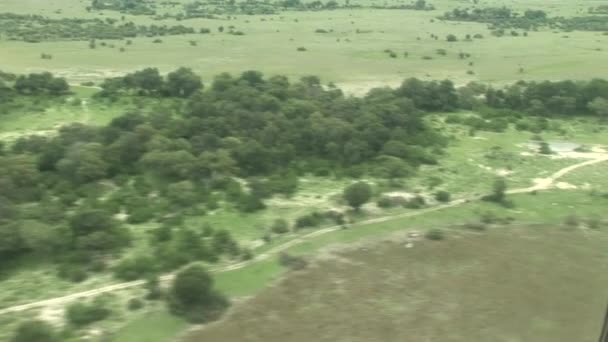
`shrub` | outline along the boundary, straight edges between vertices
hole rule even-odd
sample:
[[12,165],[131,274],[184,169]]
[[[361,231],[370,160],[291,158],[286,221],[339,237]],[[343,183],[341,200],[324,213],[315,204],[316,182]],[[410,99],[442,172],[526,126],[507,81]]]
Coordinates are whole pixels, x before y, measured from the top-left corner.
[[303,269],[307,267],[308,263],[303,257],[289,255],[288,253],[282,252],[279,255],[279,264],[285,267],[289,268],[293,270],[299,270]]
[[82,282],[88,278],[88,274],[82,266],[73,264],[61,264],[58,269],[58,277],[76,283]]
[[148,256],[137,256],[122,260],[119,264],[115,266],[114,271],[115,276],[120,279],[128,281],[136,280],[155,273],[157,271],[156,264],[154,259]]
[[440,202],[449,202],[451,199],[451,194],[447,191],[439,191],[435,193],[435,199]]
[[31,321],[27,321],[19,325],[14,336],[11,340],[11,342],[58,342],[60,341],[54,330],[52,326],[42,321],[33,320]]
[[378,207],[383,208],[389,208],[394,206],[394,203],[390,197],[386,196],[383,196],[379,198],[376,203]]
[[306,51],[308,50],[304,47],[299,47],[298,46],[297,51]]
[[315,227],[321,224],[323,218],[322,215],[317,212],[312,212],[314,213],[307,214],[297,218],[295,222],[295,228]]
[[476,231],[483,231],[487,229],[487,227],[484,223],[480,222],[472,222],[464,225],[465,228]]
[[229,300],[214,288],[213,280],[211,276],[203,266],[195,264],[185,268],[176,275],[171,286],[170,291],[168,304],[170,309],[173,313],[184,317],[192,322],[202,323],[214,320],[220,317],[229,305]]
[[451,34],[450,34],[446,36],[446,40],[449,42],[454,42],[458,41],[457,37],[455,35]]
[[97,321],[103,320],[110,315],[111,311],[104,306],[99,300],[95,300],[89,304],[80,302],[74,303],[68,306],[66,312],[66,316],[69,322],[74,325],[78,326],[82,326],[90,324]]
[[430,240],[436,241],[443,240],[445,237],[444,231],[442,230],[437,228],[433,228],[433,229],[428,230],[425,235],[426,238]]
[[371,186],[367,183],[363,182],[357,182],[346,187],[343,192],[343,197],[350,206],[357,211],[359,210],[362,205],[369,201],[372,196],[372,190]]
[[417,196],[407,201],[404,205],[404,207],[412,209],[419,209],[423,207],[426,203],[425,199],[422,196],[418,195]]
[[580,225],[580,221],[579,217],[575,214],[572,214],[565,217],[564,222],[565,225],[569,227],[575,228],[579,226]]
[[591,229],[599,229],[602,223],[600,219],[596,217],[591,217],[586,220],[586,225]]
[[131,298],[128,302],[127,306],[128,310],[133,311],[141,309],[144,305],[144,302],[138,298]]
[[276,234],[283,234],[288,232],[289,230],[289,226],[288,222],[284,219],[276,219],[273,223],[271,227],[271,231]]

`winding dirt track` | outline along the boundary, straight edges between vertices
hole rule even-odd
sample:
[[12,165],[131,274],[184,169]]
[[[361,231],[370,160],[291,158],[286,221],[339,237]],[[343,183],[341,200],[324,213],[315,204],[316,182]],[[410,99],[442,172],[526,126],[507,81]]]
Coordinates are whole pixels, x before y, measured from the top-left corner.
[[[0,309],[0,315],[23,311],[31,309],[64,304],[77,299],[91,297],[104,293],[116,291],[144,285],[145,281],[139,280],[106,286],[91,290],[45,300]],[[293,239],[269,250],[266,253],[260,254],[249,260],[222,267],[212,269],[211,272],[223,272],[235,270],[245,267],[252,264],[266,260],[282,251],[304,242],[310,239],[342,229],[341,226],[334,226],[321,229]],[[516,194],[544,190],[551,188],[556,180],[577,169],[603,162],[608,161],[608,155],[599,155],[590,160],[572,165],[564,168],[554,173],[550,177],[538,180],[534,186],[507,191],[508,194]],[[416,216],[457,206],[476,200],[480,200],[483,196],[476,196],[455,200],[449,203],[429,208],[407,213],[383,217],[362,221],[355,224],[357,226],[363,226],[392,220],[400,218]],[[175,276],[172,274],[161,276],[160,280],[164,282],[170,280]]]

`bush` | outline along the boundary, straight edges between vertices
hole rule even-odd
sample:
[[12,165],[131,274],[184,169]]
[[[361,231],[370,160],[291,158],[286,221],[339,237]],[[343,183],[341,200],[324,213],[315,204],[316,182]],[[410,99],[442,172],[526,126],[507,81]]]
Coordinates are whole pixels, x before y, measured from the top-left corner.
[[284,219],[276,219],[273,223],[271,227],[271,231],[276,234],[283,234],[288,232],[289,230],[289,226],[288,222]]
[[295,224],[295,228],[299,228],[314,227],[320,225],[323,219],[322,215],[317,212],[313,212],[313,213],[302,216],[297,218]]
[[579,226],[580,224],[580,220],[577,215],[573,214],[569,215],[564,219],[564,224],[569,227],[575,228]]
[[484,223],[480,222],[472,222],[464,225],[465,228],[476,231],[483,231],[487,229],[487,227]]
[[435,199],[440,202],[449,202],[451,199],[451,194],[447,191],[439,191],[435,193]]
[[443,240],[445,237],[444,231],[440,229],[436,228],[432,229],[431,229],[426,232],[425,237],[430,240],[436,241]]
[[425,199],[422,196],[418,195],[417,196],[407,201],[404,205],[404,207],[411,209],[419,209],[423,207],[426,203]]
[[144,302],[138,298],[131,298],[128,302],[127,306],[128,310],[133,311],[141,309],[144,305]]
[[393,200],[389,197],[387,196],[383,196],[379,198],[376,203],[378,207],[383,208],[389,208],[394,206]]
[[61,264],[58,269],[58,277],[72,282],[77,283],[81,282],[87,279],[88,275],[86,271],[82,266],[73,264]]
[[586,220],[586,225],[591,229],[599,229],[602,223],[600,219],[596,217],[591,217]]
[[283,252],[282,251],[279,255],[279,264],[285,267],[289,268],[293,270],[299,270],[303,269],[307,267],[308,263],[303,257],[296,256],[292,256],[287,253]]
[[135,256],[137,257],[132,257],[122,260],[119,264],[115,266],[114,271],[115,276],[120,279],[128,281],[136,280],[155,273],[157,269],[155,260],[151,257],[147,256]]
[[299,47],[298,46],[297,51],[306,51],[308,50],[304,47]]
[[454,42],[458,41],[457,37],[455,35],[451,34],[449,34],[448,36],[447,34],[446,40],[449,42]]
[[82,326],[90,324],[94,322],[103,320],[109,316],[111,312],[109,309],[105,308],[103,304],[99,300],[95,300],[89,304],[80,302],[75,303],[68,306],[66,312],[66,316],[69,322],[74,325],[78,326]]
[[195,264],[184,269],[178,273],[174,279],[170,289],[169,302],[169,307],[173,313],[184,317],[192,322],[201,323],[208,322],[219,318],[229,305],[228,299],[214,289],[212,277],[203,266]]
[[42,321],[34,320],[32,321],[27,321],[19,325],[14,336],[11,340],[11,342],[59,342],[59,339],[54,330],[50,325]]
[[367,183],[363,182],[357,182],[346,187],[343,192],[343,197],[346,201],[354,210],[358,211],[362,205],[369,201],[372,196],[372,190],[371,186]]

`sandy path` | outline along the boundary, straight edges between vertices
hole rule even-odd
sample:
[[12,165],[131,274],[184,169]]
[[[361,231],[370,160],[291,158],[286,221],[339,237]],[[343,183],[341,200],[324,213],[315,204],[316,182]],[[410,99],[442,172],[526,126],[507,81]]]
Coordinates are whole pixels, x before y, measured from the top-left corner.
[[[134,281],[111,285],[91,290],[45,300],[9,307],[4,309],[0,309],[0,315],[23,311],[36,308],[64,304],[77,299],[92,297],[100,294],[145,285],[145,280]],[[326,228],[314,231],[284,243],[256,256],[250,260],[237,263],[223,267],[215,268],[210,271],[214,272],[225,272],[240,269],[249,265],[266,260],[280,252],[313,238],[333,232],[342,229],[341,225]],[[608,155],[602,155],[590,160],[569,166],[559,170],[547,178],[538,181],[534,186],[507,191],[508,194],[515,194],[549,189],[553,186],[556,180],[577,169],[603,162],[608,161]],[[429,208],[397,215],[376,218],[359,222],[354,225],[358,226],[363,226],[397,219],[422,215],[432,212],[454,207],[476,200],[480,200],[484,195],[475,196],[456,200],[449,203]],[[175,276],[172,274],[161,276],[160,280],[164,282],[171,280]]]

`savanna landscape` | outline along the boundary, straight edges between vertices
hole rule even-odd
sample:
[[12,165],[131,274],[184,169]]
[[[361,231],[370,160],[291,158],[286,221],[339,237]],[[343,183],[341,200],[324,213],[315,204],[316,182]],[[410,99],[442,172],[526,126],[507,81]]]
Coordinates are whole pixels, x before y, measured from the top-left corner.
[[4,0],[0,2],[0,340],[13,342],[102,341],[124,342],[227,341],[598,341],[606,313],[608,273],[608,131],[608,5],[605,1],[477,0],[316,0],[198,0]]

